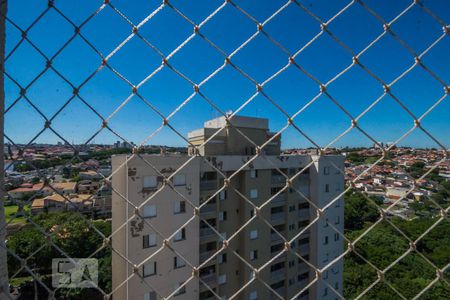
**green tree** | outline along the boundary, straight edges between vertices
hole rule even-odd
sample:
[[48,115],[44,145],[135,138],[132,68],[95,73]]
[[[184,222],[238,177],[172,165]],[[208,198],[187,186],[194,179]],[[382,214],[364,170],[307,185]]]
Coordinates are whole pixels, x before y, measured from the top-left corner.
[[[346,230],[357,230],[363,228],[366,222],[375,222],[379,216],[379,213],[375,205],[368,199],[360,193],[354,191],[350,191],[345,194],[345,206],[344,225]],[[377,200],[371,198],[374,202]]]

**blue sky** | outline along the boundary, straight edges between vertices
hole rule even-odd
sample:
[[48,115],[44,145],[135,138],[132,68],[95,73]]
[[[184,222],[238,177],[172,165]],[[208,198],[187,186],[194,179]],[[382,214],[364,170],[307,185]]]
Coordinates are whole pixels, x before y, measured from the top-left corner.
[[[350,119],[327,96],[322,96],[295,119],[296,125],[323,147],[350,126]],[[383,93],[382,86],[362,69],[356,66],[328,86],[328,92],[355,118]],[[320,32],[320,24],[296,5],[292,4],[265,25],[264,30],[293,54]],[[328,29],[357,54],[383,32],[383,25],[356,2],[328,25]],[[296,57],[297,63],[322,82],[327,82],[351,63],[351,55],[328,35],[324,34]],[[229,54],[256,32],[256,24],[228,3],[223,9],[201,28],[201,33]],[[318,85],[292,65],[264,87],[264,91],[291,116],[320,92]],[[288,56],[261,34],[237,53],[231,61],[258,82],[263,82],[287,63]],[[385,35],[360,57],[360,61],[380,78],[389,83],[415,63],[413,56],[390,35]],[[395,141],[413,125],[413,120],[390,96],[383,99],[360,120],[359,125],[378,141]],[[418,118],[444,94],[443,86],[418,66],[392,86],[392,91]],[[106,118],[131,94],[131,87],[105,67],[80,89],[79,95],[100,114]],[[235,110],[255,92],[255,85],[228,65],[202,86],[201,91],[223,111]],[[139,89],[139,93],[163,114],[168,115],[193,92],[192,86],[166,66]],[[140,33],[166,56],[193,33],[193,27],[169,7],[165,7],[140,29]],[[223,64],[224,57],[197,35],[169,60],[170,64],[197,84]],[[139,98],[133,97],[110,121],[109,126],[129,141],[141,143],[161,124],[161,118]],[[161,57],[136,36],[109,59],[109,64],[135,85],[161,65]],[[131,26],[110,7],[106,7],[81,28],[82,33],[105,57],[131,33]],[[67,140],[78,144],[86,142],[101,126],[101,119],[78,98],[74,98],[52,122],[52,127]],[[392,25],[392,30],[419,54],[442,35],[442,26],[419,7],[415,6]],[[77,36],[52,62],[56,69],[76,87],[100,66],[100,56]],[[27,98],[49,118],[72,96],[72,88],[53,71],[48,69],[27,91]],[[74,27],[51,9],[28,33],[29,39],[49,58],[73,35]],[[15,143],[27,143],[43,128],[44,119],[22,98],[5,115],[5,132]],[[7,73],[23,86],[27,85],[45,68],[45,59],[25,41],[8,59],[5,66]],[[204,121],[220,115],[198,94],[172,118],[171,123],[185,137],[190,130],[202,127]],[[450,97],[446,97],[423,121],[422,125],[446,147],[450,147]],[[449,85],[450,81],[450,36],[447,35],[423,57],[423,63]],[[47,1],[14,0],[9,3],[9,18],[23,29],[27,28],[46,7]],[[259,94],[240,114],[269,118],[271,128],[274,132],[286,125],[286,117],[264,97]],[[103,1],[85,0],[56,0],[54,5],[76,24],[80,24],[101,5]],[[136,0],[110,0],[134,25],[139,23],[160,5],[162,1]],[[224,2],[215,0],[171,1],[172,5],[198,24]],[[277,0],[239,1],[233,1],[262,23],[287,2]],[[313,1],[300,2],[326,22],[351,1]],[[411,1],[367,1],[367,6],[389,22],[409,5]],[[445,23],[450,25],[450,2],[443,0],[422,2]],[[185,145],[185,141],[166,127],[147,144]],[[290,127],[283,135],[283,147],[307,147],[312,145],[294,129]],[[371,145],[371,141],[354,129],[334,145],[349,146]],[[399,144],[422,147],[437,147],[430,138],[417,130]],[[18,98],[20,89],[9,79],[5,78],[6,108]],[[8,22],[7,27],[7,54],[20,41],[20,32]],[[108,131],[104,130],[93,140],[97,143],[111,143],[119,139]],[[61,140],[47,129],[35,142],[53,142]]]

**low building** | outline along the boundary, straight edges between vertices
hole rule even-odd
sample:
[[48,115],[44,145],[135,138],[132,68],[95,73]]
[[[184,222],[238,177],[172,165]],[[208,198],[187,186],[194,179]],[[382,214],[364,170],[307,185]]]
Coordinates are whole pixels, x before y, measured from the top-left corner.
[[43,212],[52,212],[75,211],[80,211],[82,212],[88,210],[92,207],[92,201],[93,200],[89,199],[90,195],[75,195],[77,194],[67,195],[63,196],[59,194],[54,194],[41,198],[37,198],[33,200],[31,207],[31,213],[35,214]]
[[34,196],[41,197],[45,197],[55,192],[66,195],[75,193],[76,189],[76,182],[59,182],[57,183],[51,183],[47,186],[42,183],[33,184],[31,183],[26,183],[15,189],[8,191],[8,194],[12,199],[17,200],[30,198]]
[[80,194],[92,194],[96,193],[99,188],[99,182],[91,180],[83,180],[79,182],[78,183],[77,188],[77,192]]
[[91,170],[87,170],[89,171],[85,171],[79,172],[79,176],[81,180],[98,180],[102,179],[102,177],[98,172]]

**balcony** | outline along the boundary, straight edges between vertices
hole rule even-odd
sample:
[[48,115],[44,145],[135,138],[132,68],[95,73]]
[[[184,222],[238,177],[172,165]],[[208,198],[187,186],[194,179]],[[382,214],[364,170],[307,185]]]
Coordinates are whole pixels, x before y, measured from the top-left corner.
[[278,204],[286,201],[287,195],[284,191],[283,193],[282,193],[278,195],[270,201],[272,202],[270,203],[276,203]]
[[304,195],[304,196],[309,198],[310,196],[310,190],[309,185],[295,185],[296,190],[297,190]]
[[211,285],[216,283],[216,273],[209,273],[211,274],[200,275],[200,277],[206,284]]
[[300,245],[298,248],[300,255],[303,255],[301,256],[308,254],[309,252],[309,244],[304,244],[306,245]]
[[[280,241],[282,240],[282,238],[279,234],[275,233],[271,233],[271,242]],[[281,234],[283,233],[281,232],[280,232]]]
[[217,180],[200,180],[200,190],[203,191],[209,190],[213,190],[217,189]]
[[200,228],[200,238],[206,238],[215,236],[217,234],[213,231],[214,230],[208,227],[204,228]]
[[209,202],[200,208],[200,212],[201,214],[206,213],[216,212],[217,208],[217,203],[211,203]]
[[309,279],[307,278],[304,279],[298,282],[299,289],[303,289],[304,288],[308,285],[309,281]]
[[209,258],[215,254],[217,250],[211,250],[209,251],[204,251],[200,252],[200,263],[202,263],[209,259]]
[[271,178],[271,183],[274,184],[284,184],[286,183],[286,179],[283,175],[279,174],[275,175],[272,175]]
[[[284,297],[286,292],[286,288],[285,287],[281,287],[273,290],[281,296]],[[275,294],[271,293],[271,300],[280,299]]]
[[302,260],[302,262],[298,264],[297,269],[298,267],[298,273],[303,273],[308,270],[309,270],[310,267],[304,262]]
[[284,220],[285,218],[285,213],[283,212],[279,212],[271,214],[271,221],[277,221]]
[[[285,259],[287,255],[287,254],[288,253],[284,252],[278,256],[277,257],[277,259]],[[272,258],[274,257],[279,254],[282,250],[278,250],[280,251],[271,252],[271,253],[270,257]]]
[[308,208],[304,209],[300,209],[298,212],[298,218],[302,220],[306,220],[310,218],[310,213]]
[[279,278],[284,277],[285,273],[285,268],[283,268],[273,271],[271,271],[270,275],[271,279],[281,279]]

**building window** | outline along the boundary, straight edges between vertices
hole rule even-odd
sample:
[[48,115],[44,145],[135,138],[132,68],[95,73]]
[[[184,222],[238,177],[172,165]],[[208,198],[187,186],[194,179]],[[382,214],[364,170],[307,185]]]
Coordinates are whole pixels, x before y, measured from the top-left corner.
[[152,218],[157,216],[156,207],[156,205],[145,205],[143,209],[143,217],[146,218]]
[[340,207],[340,201],[342,200],[339,199],[337,200],[336,201],[335,207],[338,208]]
[[219,264],[226,263],[227,261],[227,254],[225,253],[218,255],[218,262]]
[[258,190],[256,189],[251,189],[250,192],[250,198],[252,199],[256,199],[258,196]]
[[[182,295],[180,294],[185,294],[186,292],[186,285],[182,285],[185,283],[183,282],[180,283],[175,286],[175,290],[179,289],[178,290],[174,295],[175,296]],[[179,287],[182,286],[181,288]]]
[[288,228],[289,228],[289,231],[295,230],[295,224],[290,224]]
[[156,234],[146,234],[148,235],[143,235],[143,248],[148,248],[153,247],[157,245],[156,242]]
[[219,200],[223,200],[222,201],[226,199],[227,197],[227,192],[226,190],[222,190],[221,192],[220,190],[219,196]]
[[178,174],[174,175],[172,179],[173,179],[173,184],[176,186],[182,186],[186,185],[186,178],[185,174]]
[[324,239],[324,243],[322,244],[327,245],[328,243],[328,236],[325,236]]
[[327,192],[328,194],[329,190],[329,184],[325,184],[325,192]]
[[257,291],[252,291],[249,295],[249,300],[255,300],[259,299],[257,297]]
[[327,218],[325,220],[324,227],[328,227],[329,223],[328,221],[330,220]]
[[331,269],[333,274],[335,274],[335,275],[339,273],[339,268],[340,267],[336,266]]
[[177,231],[174,237],[174,241],[178,241],[185,240],[186,238],[186,232],[185,228],[181,228],[181,229]]
[[308,279],[309,275],[309,273],[307,272],[302,274],[301,274],[297,276],[297,281],[300,282],[306,279]]
[[295,205],[291,205],[290,207],[289,205],[289,212],[291,212],[295,211]]
[[225,211],[220,211],[219,214],[219,221],[223,221],[227,220],[227,212]]
[[180,268],[185,266],[185,264],[186,264],[184,260],[177,256],[175,256],[174,259],[174,269]]
[[328,288],[325,287],[323,291],[323,295],[324,297],[328,295]]
[[154,275],[156,275],[157,267],[157,263],[155,262],[150,262],[143,265],[143,277],[148,277]]
[[328,166],[324,167],[323,172],[324,175],[329,175],[330,173],[330,168],[331,167]]
[[328,279],[328,270],[324,272],[326,273],[323,274],[323,279]]
[[334,286],[337,291],[339,288],[339,283],[337,282],[335,282],[335,286]]
[[250,177],[253,178],[258,178],[258,170],[254,169],[251,169],[250,172]]
[[258,257],[258,252],[257,250],[253,250],[251,251],[250,252],[250,260],[252,260],[252,261],[257,259]]
[[186,202],[184,201],[177,201],[176,203],[175,201],[174,208],[174,212],[175,214],[184,213],[186,212]]
[[336,216],[335,224],[340,224],[340,216]]
[[250,212],[250,217],[253,217],[255,214],[255,209],[251,209]]
[[226,274],[221,274],[223,275],[219,275],[218,280],[218,284],[221,285],[226,283],[227,279]]
[[151,176],[144,176],[143,179],[143,188],[146,189],[153,189],[157,187],[157,176],[153,176],[155,175]]
[[156,292],[152,292],[154,291],[146,293],[144,295],[144,300],[155,300],[157,299],[156,294]]
[[335,233],[334,236],[334,240],[337,241],[340,239],[339,233]]
[[257,230],[253,230],[251,231],[250,232],[250,239],[253,240],[258,238],[258,232]]

